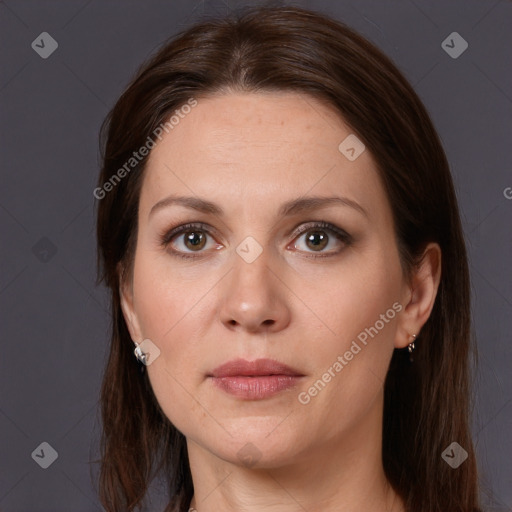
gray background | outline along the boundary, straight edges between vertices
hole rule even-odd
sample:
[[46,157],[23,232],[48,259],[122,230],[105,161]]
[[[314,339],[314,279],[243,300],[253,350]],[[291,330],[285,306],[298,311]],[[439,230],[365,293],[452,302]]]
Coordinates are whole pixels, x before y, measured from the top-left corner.
[[[0,3],[1,74],[0,79],[1,178],[0,197],[1,263],[0,285],[2,352],[0,359],[0,508],[1,512],[30,511],[102,511],[88,472],[97,473],[97,465],[87,461],[98,456],[97,444],[100,431],[98,396],[110,321],[104,289],[95,288],[94,190],[98,173],[98,131],[100,123],[140,64],[160,43],[204,14],[222,14],[239,4],[231,2],[139,1],[33,1],[7,0]],[[512,296],[510,264],[512,203],[503,192],[512,185],[511,161],[512,91],[511,75],[512,3],[508,1],[328,1],[293,3],[325,11],[358,30],[391,56],[414,86],[431,113],[450,160],[460,202],[470,257],[473,295],[474,328],[481,356],[475,382],[476,401],[474,424],[484,503],[492,511],[512,511],[512,371],[511,316]],[[47,60],[40,57],[30,45],[44,31],[58,41],[58,48]],[[455,30],[470,44],[458,59],[451,58],[440,45]],[[58,459],[47,469],[42,469],[30,455],[45,441],[58,452]],[[163,510],[155,485],[152,511]]]

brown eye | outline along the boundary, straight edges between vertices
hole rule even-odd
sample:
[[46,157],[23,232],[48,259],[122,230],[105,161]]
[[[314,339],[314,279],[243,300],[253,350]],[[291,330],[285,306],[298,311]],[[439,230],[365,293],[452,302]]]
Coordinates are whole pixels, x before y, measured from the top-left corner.
[[306,238],[306,243],[308,247],[315,251],[319,251],[323,250],[328,243],[330,237],[323,231],[315,230],[313,231],[308,231]]
[[185,258],[192,258],[202,256],[207,254],[209,248],[219,248],[223,246],[215,243],[215,240],[210,233],[210,228],[206,225],[202,223],[193,224],[193,223],[182,225],[160,235],[160,245],[167,250],[173,255]]
[[295,237],[292,247],[302,253],[307,257],[324,257],[333,256],[340,253],[344,247],[350,246],[353,240],[351,236],[345,231],[327,222],[323,221],[319,222],[310,223],[294,233]]
[[205,246],[206,242],[206,237],[204,233],[196,230],[197,231],[188,231],[183,234],[184,238],[184,243],[187,248],[193,251],[200,250]]

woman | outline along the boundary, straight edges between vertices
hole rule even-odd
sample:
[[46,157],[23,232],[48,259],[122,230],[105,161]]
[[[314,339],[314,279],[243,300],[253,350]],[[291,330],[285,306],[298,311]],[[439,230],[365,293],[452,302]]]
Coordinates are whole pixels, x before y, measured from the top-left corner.
[[168,511],[361,511],[477,511],[478,507],[476,463],[469,429],[468,362],[470,332],[468,267],[457,202],[445,154],[424,106],[392,62],[366,40],[343,25],[314,12],[292,7],[254,8],[239,16],[202,22],[170,41],[141,69],[108,116],[103,131],[104,162],[96,191],[99,277],[111,290],[113,320],[110,351],[102,388],[103,435],[100,498],[107,511],[133,510],[142,503],[152,478],[163,470],[169,493]]

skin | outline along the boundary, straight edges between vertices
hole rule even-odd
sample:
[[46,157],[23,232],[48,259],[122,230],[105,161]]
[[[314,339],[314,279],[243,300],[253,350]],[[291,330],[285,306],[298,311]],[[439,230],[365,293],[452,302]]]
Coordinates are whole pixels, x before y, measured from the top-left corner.
[[[200,512],[223,511],[309,512],[318,511],[404,510],[403,503],[386,482],[381,459],[384,380],[394,348],[405,348],[420,331],[431,311],[440,280],[440,248],[435,244],[428,245],[422,263],[410,281],[405,280],[397,251],[390,206],[369,149],[350,162],[337,147],[352,132],[335,111],[311,97],[294,93],[230,93],[200,98],[197,105],[151,151],[141,192],[137,243],[132,277],[121,286],[123,313],[134,342],[149,338],[162,352],[146,369],[156,397],[167,418],[186,436],[195,493],[191,506]],[[305,375],[297,386],[264,400],[242,400],[219,389],[205,376],[220,364],[238,357],[246,359],[272,358],[291,366]],[[359,333],[371,326],[398,301],[402,308],[306,406],[298,401],[298,394],[309,389],[349,348]],[[307,232],[291,237],[292,229],[324,219],[352,235],[350,245],[340,241],[328,230],[329,244],[320,251],[331,256],[314,259],[315,247],[307,242]],[[278,207],[287,200],[312,196],[343,196],[358,203],[367,214],[348,206],[334,205],[279,218]],[[199,252],[179,234],[166,248],[160,244],[159,235],[187,222],[202,222],[212,228]],[[171,194],[201,197],[222,206],[224,215],[204,214],[176,204],[150,212],[154,205]],[[263,249],[258,258],[248,264],[235,250],[250,235]],[[253,465],[246,465],[238,454],[250,442],[255,448]],[[173,256],[172,249],[197,256],[189,260]]]

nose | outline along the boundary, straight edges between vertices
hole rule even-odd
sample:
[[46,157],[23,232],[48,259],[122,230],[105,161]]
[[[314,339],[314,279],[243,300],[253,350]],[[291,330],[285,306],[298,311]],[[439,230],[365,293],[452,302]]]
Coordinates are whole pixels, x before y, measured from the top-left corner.
[[279,331],[287,327],[290,321],[290,309],[286,298],[290,293],[276,270],[270,267],[265,249],[262,254],[254,261],[248,263],[237,255],[235,257],[234,267],[225,280],[221,299],[220,318],[225,327],[230,330],[251,332],[252,333],[263,332],[267,333]]

